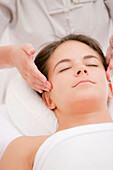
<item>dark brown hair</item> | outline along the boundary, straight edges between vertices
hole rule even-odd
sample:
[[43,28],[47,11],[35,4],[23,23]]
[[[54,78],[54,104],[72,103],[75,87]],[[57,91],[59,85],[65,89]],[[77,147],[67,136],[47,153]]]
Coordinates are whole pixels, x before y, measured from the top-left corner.
[[70,34],[64,37],[59,40],[53,42],[45,46],[37,55],[35,59],[35,63],[37,67],[46,77],[48,80],[48,72],[49,70],[48,61],[50,57],[57,47],[63,43],[70,40],[77,41],[81,42],[87,45],[98,53],[105,69],[105,71],[107,70],[107,66],[108,66],[104,55],[98,42],[95,40],[87,36],[79,34]]

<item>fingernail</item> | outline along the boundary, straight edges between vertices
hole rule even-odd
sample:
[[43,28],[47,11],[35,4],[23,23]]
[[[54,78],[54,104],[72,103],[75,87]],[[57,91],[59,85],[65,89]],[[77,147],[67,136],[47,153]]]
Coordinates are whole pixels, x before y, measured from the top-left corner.
[[110,73],[111,72],[107,71],[107,76],[108,82],[110,79]]
[[44,92],[42,90],[38,90],[39,94],[40,93]]
[[34,48],[30,48],[32,49],[29,49],[27,53],[30,55],[34,54],[35,53],[35,49]]
[[46,87],[47,86],[49,88],[51,88],[51,84],[47,81]]
[[36,49],[32,48],[28,50],[28,54],[30,55],[34,54],[35,50]]
[[44,90],[49,92],[50,90],[51,89],[45,88]]
[[110,71],[112,68],[112,64],[110,64],[109,67]]

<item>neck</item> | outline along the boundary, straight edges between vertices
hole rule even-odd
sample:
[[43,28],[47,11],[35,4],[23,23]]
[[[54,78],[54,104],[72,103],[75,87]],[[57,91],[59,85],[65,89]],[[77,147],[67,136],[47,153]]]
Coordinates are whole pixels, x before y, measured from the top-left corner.
[[108,109],[106,107],[105,111],[104,109],[97,111],[88,112],[84,114],[85,113],[75,114],[77,113],[73,114],[63,114],[59,112],[56,113],[58,119],[59,125],[58,129],[56,130],[58,131],[74,127],[79,126],[91,124],[105,123],[109,122],[113,122]]

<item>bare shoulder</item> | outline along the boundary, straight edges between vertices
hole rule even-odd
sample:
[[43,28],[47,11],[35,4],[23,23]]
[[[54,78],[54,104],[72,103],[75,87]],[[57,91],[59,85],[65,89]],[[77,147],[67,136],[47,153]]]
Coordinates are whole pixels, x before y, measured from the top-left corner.
[[32,146],[32,154],[31,152],[32,158],[31,159],[34,164],[34,159],[37,152],[40,147],[47,139],[48,138],[51,136],[39,136],[35,137],[37,136],[33,137],[35,139],[31,139],[34,141],[31,143],[35,144],[33,148]]
[[36,153],[41,145],[49,136],[22,136],[15,139],[9,144],[4,153],[0,161],[0,170],[1,168],[5,170],[5,168],[6,170],[9,166],[13,168],[11,170],[15,169],[18,170],[23,168],[23,169],[27,170],[32,169],[35,156]]

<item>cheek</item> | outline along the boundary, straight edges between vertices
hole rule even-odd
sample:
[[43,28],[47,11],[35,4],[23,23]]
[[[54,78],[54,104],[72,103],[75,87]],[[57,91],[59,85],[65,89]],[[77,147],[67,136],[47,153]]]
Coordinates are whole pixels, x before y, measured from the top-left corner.
[[107,85],[107,80],[105,71],[101,70],[97,75],[98,75],[98,79],[101,86],[103,87]]
[[55,78],[54,78],[52,82],[54,83],[52,83],[53,85],[53,90],[57,90],[58,92],[59,93],[63,91],[64,91],[71,86],[72,82],[71,83],[72,79],[72,76],[69,74],[61,74],[63,75],[59,75]]
[[70,75],[68,72],[65,74],[60,74],[52,78],[51,82],[53,86],[53,88],[51,92],[54,99],[60,101],[62,101],[64,97],[67,97],[72,86],[72,82],[73,78],[71,73]]
[[[99,95],[101,95],[105,98],[108,97],[108,82],[106,76],[106,74],[104,70],[100,70],[96,76],[97,78],[97,83],[99,90],[101,94]],[[98,82],[98,80],[99,80],[99,81]]]

